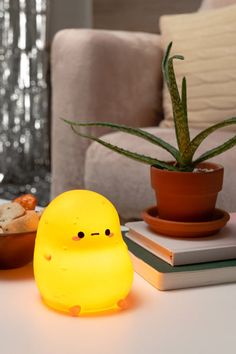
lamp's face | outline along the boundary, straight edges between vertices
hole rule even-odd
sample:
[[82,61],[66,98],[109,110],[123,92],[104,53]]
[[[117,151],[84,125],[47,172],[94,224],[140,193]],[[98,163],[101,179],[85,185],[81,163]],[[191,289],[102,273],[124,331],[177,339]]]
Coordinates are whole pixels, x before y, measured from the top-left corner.
[[112,204],[104,197],[94,192],[82,190],[76,190],[64,193],[51,202],[44,212],[39,224],[35,247],[34,266],[35,278],[43,298],[49,305],[62,311],[69,312],[76,308],[81,312],[94,312],[117,307],[118,300],[123,300],[128,293],[132,284],[133,272],[127,249],[122,239],[118,214]]
[[111,204],[106,200],[101,199],[93,201],[93,198],[86,199],[85,195],[77,201],[75,195],[71,201],[72,206],[69,206],[65,203],[61,202],[59,199],[49,206],[44,215],[40,224],[40,229],[44,232],[50,233],[50,239],[44,241],[51,243],[56,247],[60,247],[63,245],[72,248],[90,248],[105,247],[118,242],[123,242],[120,232],[119,220],[116,212],[111,208]]

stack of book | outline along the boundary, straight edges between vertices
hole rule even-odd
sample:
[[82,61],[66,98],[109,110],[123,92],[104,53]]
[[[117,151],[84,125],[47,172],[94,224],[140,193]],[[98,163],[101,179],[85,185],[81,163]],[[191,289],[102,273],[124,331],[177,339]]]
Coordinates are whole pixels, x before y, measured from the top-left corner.
[[206,237],[184,238],[176,238],[160,235],[152,231],[146,223],[142,221],[132,222],[126,224],[128,231],[124,233],[124,239],[129,249],[135,271],[155,287],[161,290],[167,290],[217,284],[235,282],[236,280],[236,213],[233,213],[228,223],[221,231],[214,235]]

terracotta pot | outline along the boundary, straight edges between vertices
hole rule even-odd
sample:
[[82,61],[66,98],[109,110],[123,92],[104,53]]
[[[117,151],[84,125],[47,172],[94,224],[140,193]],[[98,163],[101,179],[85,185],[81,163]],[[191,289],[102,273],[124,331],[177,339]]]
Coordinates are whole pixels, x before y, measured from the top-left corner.
[[208,220],[212,216],[215,209],[216,201],[218,192],[222,189],[223,181],[223,166],[213,163],[208,162],[200,163],[198,167],[205,169],[213,169],[213,171],[196,173],[192,172],[180,172],[164,170],[159,169],[153,166],[151,168],[151,183],[156,195],[158,212],[158,216],[163,219],[178,221],[201,221]]

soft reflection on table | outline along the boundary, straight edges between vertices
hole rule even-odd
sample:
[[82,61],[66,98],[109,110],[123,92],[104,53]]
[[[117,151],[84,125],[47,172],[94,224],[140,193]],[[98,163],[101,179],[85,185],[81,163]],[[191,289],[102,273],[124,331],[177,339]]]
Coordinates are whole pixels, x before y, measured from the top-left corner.
[[14,270],[0,271],[0,342],[1,354],[78,354],[96,353],[107,354],[150,354],[155,353],[159,354],[178,353],[184,354],[201,353],[233,353],[236,347],[235,326],[236,308],[235,304],[236,294],[236,284],[163,292],[158,291],[136,275],[129,301],[130,305],[126,311],[105,315],[74,318],[55,312],[44,305],[41,300],[33,278],[32,264]]

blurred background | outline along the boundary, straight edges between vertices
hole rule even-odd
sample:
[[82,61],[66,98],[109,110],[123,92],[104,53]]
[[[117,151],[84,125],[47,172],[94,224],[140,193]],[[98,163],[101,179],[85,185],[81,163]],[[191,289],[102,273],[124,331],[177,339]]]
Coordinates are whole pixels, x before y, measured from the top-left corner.
[[140,31],[159,33],[158,20],[162,14],[189,12],[196,11],[200,4],[200,0],[181,0],[177,1],[165,0],[47,0],[0,0],[0,197],[9,199],[24,193],[33,193],[38,196],[39,202],[42,206],[46,205],[50,198],[50,99],[51,95],[50,76],[50,51],[51,43],[56,32],[65,28],[87,28],[117,30]]

